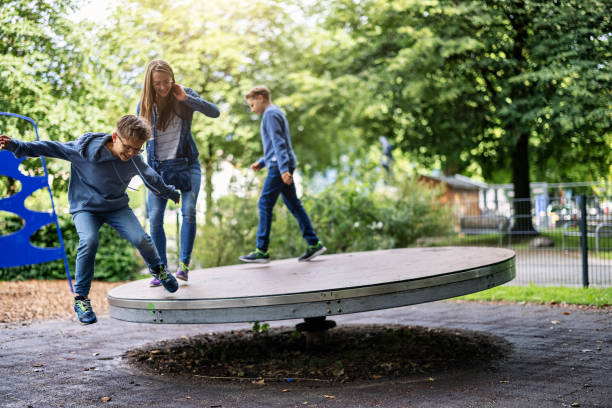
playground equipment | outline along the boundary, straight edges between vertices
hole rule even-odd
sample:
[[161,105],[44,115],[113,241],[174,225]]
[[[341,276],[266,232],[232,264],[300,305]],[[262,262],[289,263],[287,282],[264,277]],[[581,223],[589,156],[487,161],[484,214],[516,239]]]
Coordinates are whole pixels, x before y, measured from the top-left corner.
[[162,288],[150,288],[147,280],[139,280],[112,289],[107,293],[111,317],[121,320],[149,323],[220,323],[266,321],[303,318],[306,331],[323,330],[334,326],[332,321],[324,320],[328,316],[390,308],[444,299],[484,290],[512,280],[515,276],[515,253],[505,248],[463,247],[440,247],[436,248],[410,248],[338,254],[321,256],[312,261],[300,263],[293,259],[274,261],[268,264],[244,264],[190,271],[189,283],[182,283],[177,293],[168,293]]
[[[48,262],[59,259],[63,259],[66,273],[71,291],[73,290],[64,244],[58,219],[55,209],[51,188],[48,181],[48,173],[44,157],[40,157],[44,171],[44,176],[27,176],[19,171],[19,166],[25,158],[17,159],[10,151],[0,150],[0,175],[12,178],[19,181],[22,187],[19,192],[8,197],[0,198],[0,210],[14,213],[23,219],[25,224],[21,230],[4,236],[0,236],[0,267],[14,267]],[[60,246],[52,248],[42,248],[32,245],[30,241],[31,235],[44,226],[55,222],[59,240]],[[51,202],[51,213],[33,211],[25,207],[25,200],[37,190],[42,188],[47,188]],[[5,112],[0,112],[0,116],[13,117],[27,121],[33,125],[37,142],[39,139],[37,125],[33,119],[17,114]]]

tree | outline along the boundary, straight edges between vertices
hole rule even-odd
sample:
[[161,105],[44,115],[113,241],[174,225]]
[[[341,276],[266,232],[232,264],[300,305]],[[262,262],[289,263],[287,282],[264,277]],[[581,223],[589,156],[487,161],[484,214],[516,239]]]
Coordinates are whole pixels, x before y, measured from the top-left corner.
[[[88,131],[99,131],[114,125],[113,118],[106,116],[106,109],[114,99],[98,80],[95,67],[89,58],[87,43],[83,41],[83,27],[76,26],[65,17],[75,6],[75,0],[34,1],[17,0],[6,0],[0,6],[0,110],[21,114],[33,118],[38,124],[41,138],[62,141],[70,140]],[[68,165],[60,160],[49,163],[50,171],[56,175],[53,179],[53,189],[66,191],[68,183]],[[32,129],[29,123],[3,120],[0,130],[18,138],[23,138],[24,131]],[[25,161],[25,170],[33,170],[30,163]],[[8,180],[10,192],[12,181]]]
[[[381,134],[391,136],[392,142],[430,164],[440,163],[447,173],[477,171],[488,180],[500,182],[511,180],[515,187],[515,231],[532,232],[529,181],[534,174],[549,180],[590,173],[600,177],[610,166],[609,148],[612,119],[609,101],[612,82],[609,39],[612,28],[610,14],[605,11],[606,2],[598,0],[579,1],[563,0],[542,3],[528,0],[450,1],[367,1],[358,3],[347,1],[330,2],[326,26],[328,30],[352,37],[355,47],[340,50],[345,61],[332,74],[333,78],[355,77],[372,90],[368,100],[377,108],[365,113],[357,124],[370,139]],[[581,172],[567,172],[568,162],[558,158],[580,163]]]
[[230,158],[237,166],[249,165],[261,152],[258,121],[247,110],[243,95],[258,82],[273,82],[279,66],[284,64],[294,43],[293,26],[287,10],[281,2],[260,0],[247,2],[232,0],[219,4],[213,8],[202,2],[180,3],[169,1],[134,0],[121,5],[110,19],[109,26],[100,30],[99,36],[102,46],[99,51],[101,60],[107,60],[111,72],[122,81],[122,85],[130,88],[128,108],[134,112],[139,95],[146,63],[155,58],[162,58],[170,63],[180,84],[191,87],[205,98],[217,104],[223,113],[218,120],[210,120],[199,115],[194,115],[193,132],[200,152],[206,196],[207,220],[209,223],[213,205],[212,195],[213,191],[212,177],[222,160]]

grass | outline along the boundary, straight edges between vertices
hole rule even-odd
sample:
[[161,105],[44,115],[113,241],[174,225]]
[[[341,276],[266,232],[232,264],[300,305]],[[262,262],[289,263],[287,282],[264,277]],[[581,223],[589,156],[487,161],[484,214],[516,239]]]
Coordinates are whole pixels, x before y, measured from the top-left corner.
[[554,286],[542,286],[530,285],[528,286],[500,286],[483,291],[459,297],[454,299],[474,301],[505,301],[525,303],[554,304],[561,304],[584,305],[597,307],[612,306],[612,288],[581,288]]

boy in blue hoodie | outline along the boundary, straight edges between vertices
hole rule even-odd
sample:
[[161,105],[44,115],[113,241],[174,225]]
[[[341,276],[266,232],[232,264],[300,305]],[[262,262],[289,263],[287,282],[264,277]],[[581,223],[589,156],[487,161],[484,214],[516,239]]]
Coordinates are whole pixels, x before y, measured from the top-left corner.
[[149,124],[143,119],[133,115],[126,115],[119,120],[112,134],[102,133],[87,133],[73,141],[65,143],[50,141],[24,142],[13,139],[5,135],[0,135],[0,150],[5,149],[12,152],[17,157],[35,157],[42,156],[60,158],[71,162],[71,173],[68,191],[68,198],[74,223],[79,236],[75,273],[76,280],[75,287],[74,309],[79,320],[83,324],[95,323],[97,319],[88,297],[94,273],[94,265],[98,244],[98,231],[103,223],[109,224],[124,238],[137,248],[154,277],[158,279],[169,292],[174,292],[179,288],[176,279],[168,273],[150,237],[146,234],[139,221],[128,204],[127,187],[133,176],[139,175],[147,187],[156,194],[178,202],[180,195],[173,186],[166,185],[158,174],[148,166],[140,155],[143,144],[152,136]]
[[272,210],[280,194],[285,204],[297,221],[307,245],[305,253],[297,260],[301,262],[308,261],[325,252],[326,249],[315,233],[308,216],[297,195],[293,179],[293,173],[297,164],[297,160],[292,148],[288,122],[283,112],[275,105],[271,103],[271,92],[266,86],[260,85],[251,89],[245,96],[246,101],[253,112],[263,117],[260,128],[263,147],[264,157],[250,165],[252,170],[257,171],[264,167],[269,168],[258,203],[259,219],[255,250],[247,255],[240,256],[238,260],[248,263],[265,263],[269,262],[268,246],[272,220]]

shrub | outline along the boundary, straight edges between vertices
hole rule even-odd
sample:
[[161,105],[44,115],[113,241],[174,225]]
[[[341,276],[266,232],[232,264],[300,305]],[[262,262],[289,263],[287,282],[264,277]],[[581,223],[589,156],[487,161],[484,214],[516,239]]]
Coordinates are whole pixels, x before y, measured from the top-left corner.
[[[99,246],[96,258],[94,279],[109,281],[120,281],[131,280],[136,276],[138,271],[144,264],[135,250],[129,242],[119,237],[115,230],[104,223],[99,232]],[[62,279],[66,278],[63,260],[59,260],[51,262],[8,268],[0,268],[0,280],[51,279]],[[70,215],[59,215],[59,221],[71,275],[74,279],[74,269],[79,238]],[[49,224],[36,232],[31,238],[31,244],[42,247],[56,247],[60,245],[55,224]],[[16,216],[3,217],[3,222],[0,226],[0,235],[6,235],[20,229],[23,222],[21,218]]]
[[[413,181],[407,181],[398,187],[381,189],[362,185],[337,183],[318,194],[306,194],[301,198],[316,231],[328,249],[328,253],[349,252],[406,247],[412,244],[420,237],[441,234],[447,231],[451,215],[447,208],[440,205],[436,197],[439,192],[427,188]],[[211,225],[200,226],[194,248],[193,259],[198,266],[209,267],[238,263],[238,256],[254,250],[258,218],[257,196],[241,197],[232,195],[221,198],[216,204]],[[274,209],[270,247],[272,257],[277,259],[300,256],[306,246],[296,221],[280,199]]]

